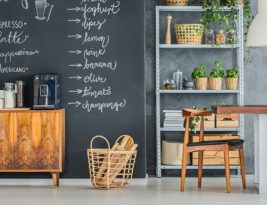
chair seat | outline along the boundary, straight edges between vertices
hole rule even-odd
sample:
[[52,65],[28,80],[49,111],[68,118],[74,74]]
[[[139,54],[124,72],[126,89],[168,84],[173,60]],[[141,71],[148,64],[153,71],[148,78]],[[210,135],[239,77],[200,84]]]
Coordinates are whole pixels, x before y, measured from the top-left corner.
[[242,139],[238,139],[234,140],[228,140],[229,147],[230,146],[236,146],[244,144],[244,140]]
[[204,146],[213,145],[217,145],[228,144],[228,142],[226,141],[204,141],[200,142],[192,142],[188,143],[188,146]]
[[219,145],[228,144],[230,146],[236,146],[241,145],[245,142],[243,141],[245,140],[239,139],[235,140],[226,140],[212,141],[208,141],[196,142],[192,142],[188,143],[188,146],[202,146],[215,145]]

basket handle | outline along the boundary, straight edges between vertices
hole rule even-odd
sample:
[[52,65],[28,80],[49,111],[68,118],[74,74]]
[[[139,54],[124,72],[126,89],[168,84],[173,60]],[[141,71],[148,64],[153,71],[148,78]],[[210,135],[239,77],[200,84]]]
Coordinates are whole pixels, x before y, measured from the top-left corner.
[[122,135],[119,137],[118,138],[115,143],[116,143],[122,139],[123,137],[128,136],[134,145],[134,141],[133,138],[129,135]]
[[102,140],[106,141],[106,142],[108,146],[109,151],[110,149],[110,144],[108,140],[106,140],[108,139],[103,136],[99,135],[98,135],[94,137],[93,137],[90,143],[90,148],[92,151],[94,141],[97,139],[104,139]]

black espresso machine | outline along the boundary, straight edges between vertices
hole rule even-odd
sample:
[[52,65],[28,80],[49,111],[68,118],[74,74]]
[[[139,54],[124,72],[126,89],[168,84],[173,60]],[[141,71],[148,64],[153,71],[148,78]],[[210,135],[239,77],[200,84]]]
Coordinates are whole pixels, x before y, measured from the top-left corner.
[[60,108],[60,78],[59,74],[37,74],[39,75],[34,75],[33,80],[33,93],[34,97],[33,102],[33,109],[56,109]]

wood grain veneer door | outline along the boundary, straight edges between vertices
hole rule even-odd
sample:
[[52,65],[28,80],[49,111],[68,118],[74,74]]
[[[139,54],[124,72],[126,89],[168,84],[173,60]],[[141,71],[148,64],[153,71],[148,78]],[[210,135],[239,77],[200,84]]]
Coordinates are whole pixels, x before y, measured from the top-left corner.
[[14,146],[13,139],[13,123],[14,123],[13,119],[14,115],[10,113],[0,113],[0,170],[9,170],[13,168],[14,157],[13,152],[13,144]]
[[60,117],[59,112],[49,111],[35,111],[37,112],[23,113],[17,113],[15,120],[15,136],[17,136],[15,140],[15,165],[17,169],[32,170],[39,170],[51,172],[59,169],[60,162],[61,156],[60,147],[62,133],[60,127]]
[[42,112],[39,117],[38,115],[38,120],[40,120],[40,124],[38,123],[39,128],[40,126],[40,130],[35,130],[38,132],[38,136],[40,136],[40,141],[37,152],[38,168],[43,169],[55,170],[59,170],[61,157],[61,135],[62,137],[60,122],[60,116],[59,112],[48,111],[46,112]]
[[19,112],[15,114],[14,121],[14,154],[15,158],[14,163],[15,169],[22,170],[36,169],[36,163],[37,165],[36,148],[37,148],[34,143],[32,126],[33,122],[33,113],[31,112]]

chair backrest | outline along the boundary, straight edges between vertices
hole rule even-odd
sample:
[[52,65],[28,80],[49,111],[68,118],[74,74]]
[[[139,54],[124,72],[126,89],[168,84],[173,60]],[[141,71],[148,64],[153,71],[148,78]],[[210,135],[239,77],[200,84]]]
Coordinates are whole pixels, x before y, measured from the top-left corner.
[[195,117],[199,117],[201,118],[200,125],[199,141],[203,141],[204,139],[204,117],[206,116],[210,116],[212,115],[212,111],[202,110],[200,110],[187,108],[182,110],[183,117],[185,118],[185,124],[184,141],[184,146],[188,146],[187,145],[189,142],[189,136],[190,122],[190,118]]

